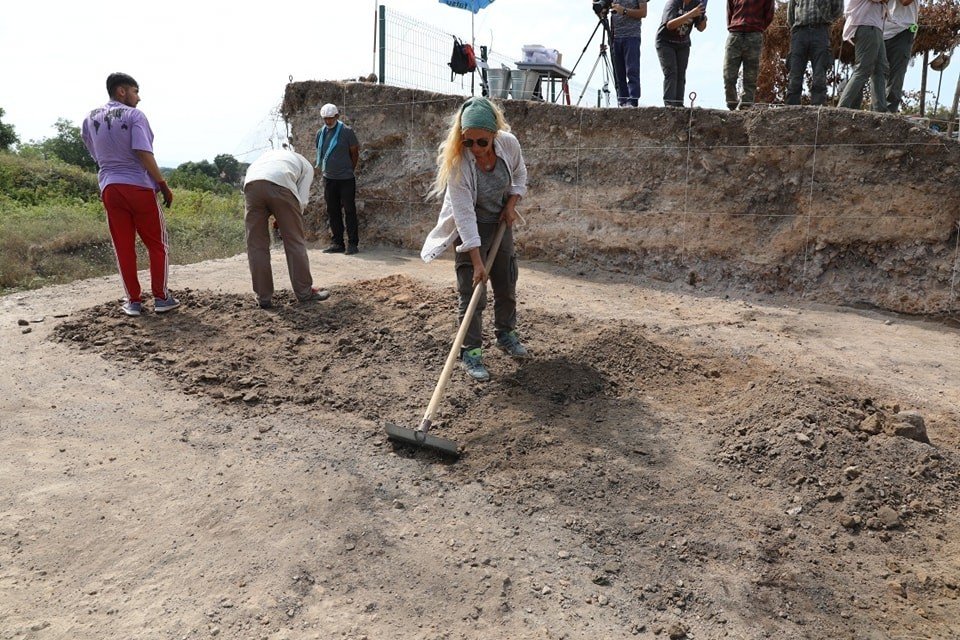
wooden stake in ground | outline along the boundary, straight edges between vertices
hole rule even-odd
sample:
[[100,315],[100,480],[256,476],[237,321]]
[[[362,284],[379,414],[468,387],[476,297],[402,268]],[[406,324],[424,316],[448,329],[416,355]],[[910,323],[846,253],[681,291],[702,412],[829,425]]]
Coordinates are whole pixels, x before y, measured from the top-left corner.
[[947,132],[949,137],[951,138],[957,124],[958,101],[960,103],[960,74],[958,74],[958,79],[950,115],[950,120]]

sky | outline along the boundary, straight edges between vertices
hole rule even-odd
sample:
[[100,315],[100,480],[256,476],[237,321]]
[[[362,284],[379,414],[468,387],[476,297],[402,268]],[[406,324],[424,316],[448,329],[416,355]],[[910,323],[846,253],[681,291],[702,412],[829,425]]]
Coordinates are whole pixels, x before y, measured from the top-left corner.
[[[155,133],[155,153],[161,166],[174,167],[185,161],[211,160],[223,152],[250,162],[285,132],[277,113],[289,77],[295,81],[348,79],[375,72],[374,29],[377,0],[322,0],[252,9],[253,4],[207,0],[169,0],[164,3],[84,3],[62,0],[7,3],[0,26],[0,106],[6,111],[2,122],[13,125],[22,142],[54,136],[53,124],[61,117],[79,124],[89,110],[106,102],[105,78],[112,71],[124,71],[138,80],[142,101],[138,107],[146,114]],[[573,80],[583,82],[599,56],[599,35],[587,44],[598,22],[589,0],[497,0],[474,16],[475,41],[520,59],[523,45],[540,44],[563,53],[563,66],[570,68],[583,52]],[[697,106],[723,108],[722,62],[725,37],[725,3],[715,0],[708,5],[708,27],[704,33],[694,32],[686,90],[698,92]],[[430,0],[385,0],[387,8],[470,41],[471,13]],[[641,106],[662,105],[662,76],[653,43],[664,0],[652,0],[644,23],[641,50]],[[951,104],[960,64],[958,59],[943,73],[940,103]],[[920,65],[916,59],[905,83],[905,89],[919,89]],[[936,92],[939,74],[930,72],[927,88]],[[591,85],[600,85],[601,73],[597,70]]]

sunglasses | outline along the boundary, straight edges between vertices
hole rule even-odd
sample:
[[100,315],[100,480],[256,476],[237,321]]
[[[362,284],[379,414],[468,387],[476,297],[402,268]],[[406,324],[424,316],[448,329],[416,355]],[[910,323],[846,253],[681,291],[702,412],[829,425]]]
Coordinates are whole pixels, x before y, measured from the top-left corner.
[[466,138],[462,138],[462,144],[464,147],[471,148],[476,144],[479,148],[486,148],[490,144],[490,140],[486,138],[476,139]]

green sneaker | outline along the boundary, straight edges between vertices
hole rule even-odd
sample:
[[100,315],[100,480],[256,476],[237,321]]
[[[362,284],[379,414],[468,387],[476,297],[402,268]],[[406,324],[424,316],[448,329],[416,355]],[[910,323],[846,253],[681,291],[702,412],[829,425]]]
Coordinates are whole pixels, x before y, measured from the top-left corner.
[[508,331],[497,334],[497,346],[507,354],[516,359],[524,359],[529,357],[529,352],[522,344],[515,330]]
[[482,348],[475,348],[462,351],[462,363],[464,368],[471,377],[478,381],[488,381],[490,377],[488,372],[482,363]]

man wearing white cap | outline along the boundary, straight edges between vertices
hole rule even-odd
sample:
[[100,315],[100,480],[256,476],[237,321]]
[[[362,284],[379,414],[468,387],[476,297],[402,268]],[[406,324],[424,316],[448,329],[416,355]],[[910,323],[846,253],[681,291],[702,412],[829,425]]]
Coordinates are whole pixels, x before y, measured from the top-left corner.
[[[320,114],[326,125],[317,132],[315,143],[317,152],[315,166],[322,171],[324,182],[324,192],[327,209],[332,242],[323,252],[354,254],[358,252],[358,225],[355,201],[356,186],[355,171],[359,158],[359,142],[353,130],[340,121],[338,108],[333,104],[327,103],[321,109]],[[344,242],[344,231],[347,235],[347,243]]]

